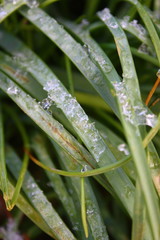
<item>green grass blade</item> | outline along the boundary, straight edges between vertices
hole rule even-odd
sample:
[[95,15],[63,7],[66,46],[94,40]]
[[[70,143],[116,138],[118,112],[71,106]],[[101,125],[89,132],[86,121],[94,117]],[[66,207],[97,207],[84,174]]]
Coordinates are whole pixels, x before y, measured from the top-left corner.
[[13,2],[7,2],[6,0],[6,2],[0,9],[0,23],[4,20],[15,11],[21,7],[22,5],[26,4],[26,1],[24,0],[16,0],[14,5]]
[[148,35],[146,30],[142,25],[137,22],[137,20],[132,20],[134,21],[129,22],[129,17],[123,17],[125,18],[121,19],[118,20],[122,28],[126,31],[132,34],[137,38],[143,43],[148,46],[152,49],[153,47],[152,43]]
[[81,213],[83,226],[86,238],[88,238],[88,227],[86,215],[86,210],[85,195],[85,185],[84,180],[85,182],[84,178],[81,178]]
[[[71,221],[73,227],[79,220],[79,216],[77,215],[73,200],[72,199],[67,190],[61,178],[57,174],[49,173],[47,170],[46,173],[50,181],[50,184],[56,193],[63,205],[65,210]],[[46,142],[44,138],[39,134],[35,134],[32,139],[32,147],[36,154],[39,160],[44,164],[50,167],[51,168],[55,168],[53,161],[49,155],[49,154],[46,148]]]
[[[75,240],[75,238],[66,226],[62,220],[52,206],[36,183],[32,176],[27,172],[26,173],[25,180],[22,188],[28,198],[33,205],[34,207],[39,213],[50,229],[50,230],[57,240],[58,239],[66,239],[70,240],[73,239]],[[18,157],[12,150],[12,149],[8,148],[7,151],[7,161],[8,167],[16,179],[18,178],[18,173],[21,167],[21,163]]]
[[[51,78],[54,82],[51,82],[52,87],[51,88],[51,94],[50,98],[56,102],[57,106],[62,109],[66,116],[74,127],[81,138],[85,143],[88,148],[92,153],[99,163],[98,162],[99,167],[103,167],[110,163],[116,162],[115,158],[106,145],[93,124],[90,123],[88,117],[80,106],[76,101],[76,100],[72,98],[58,79],[50,71],[47,75],[45,66],[42,67],[42,62],[30,53],[30,57],[32,56],[32,62],[30,62],[25,57],[25,61],[18,64],[25,64],[25,66],[32,74],[44,87],[48,88],[46,84],[50,84]],[[134,188],[132,184],[126,174],[120,169],[115,171],[114,170],[114,174],[110,173],[107,173],[106,176],[110,183],[114,185],[115,190],[117,194],[125,206],[131,214],[133,207],[133,198]],[[74,158],[78,160],[80,156],[73,154]],[[49,132],[49,135],[52,136],[49,130],[45,127],[45,131]],[[128,197],[128,189],[126,192],[126,188],[129,189],[131,194]],[[119,179],[118,181],[121,187],[117,186],[117,178]],[[66,102],[64,96],[69,97]],[[82,122],[78,121],[81,116]],[[74,111],[73,107],[76,107],[76,111]],[[71,116],[70,110],[73,108]],[[55,82],[56,84],[57,88],[54,87]],[[33,64],[34,58],[35,60],[35,64]],[[42,72],[38,71],[42,68]],[[123,197],[121,192],[124,192]],[[69,149],[73,152],[73,149]],[[38,122],[42,125],[40,121]],[[57,98],[54,97],[57,95]],[[47,68],[47,72],[49,71]],[[43,127],[44,130],[44,124]],[[75,146],[75,140],[74,143]]]
[[69,85],[70,92],[73,97],[74,95],[74,85],[72,75],[71,63],[67,56],[65,54],[65,62],[67,74]]
[[3,114],[2,110],[2,106],[0,103],[0,174],[1,172],[0,177],[0,184],[3,195],[3,197],[5,201],[7,208],[10,206],[10,200],[11,196],[9,195],[8,182],[7,172],[6,165],[5,155],[4,140],[4,133],[3,118],[2,114]]
[[[10,207],[9,205],[8,210],[12,210],[12,209],[15,205],[23,183],[26,171],[28,167],[29,159],[28,155],[25,152],[24,154],[23,161],[21,170],[20,171],[19,175],[15,188],[15,190],[10,202]],[[24,148],[28,150],[29,152],[29,142],[28,137],[24,128],[21,122],[13,110],[6,106],[5,105],[5,110],[7,110],[7,111],[12,119],[13,119],[21,135],[23,140]]]
[[2,73],[0,73],[0,75],[1,89],[7,93],[18,106],[30,116],[30,118],[34,120],[46,133],[63,147],[64,147],[65,151],[69,152],[75,160],[84,163],[84,161],[88,162],[93,160],[91,156],[89,154],[76,140],[76,139],[67,132],[60,123],[59,123],[49,114],[32,98],[27,94],[20,88],[10,79]]
[[[23,16],[24,16],[30,21],[53,41],[71,60],[82,73],[88,80],[96,90],[104,99],[111,107],[117,114],[117,107],[113,97],[108,88],[107,84],[105,80],[103,81],[104,78],[100,71],[97,67],[91,60],[83,47],[78,43],[62,28],[60,24],[56,23],[58,22],[52,18],[48,15],[42,10],[38,9],[32,9],[24,8],[20,11]],[[111,72],[112,68],[110,68]]]
[[[110,13],[109,10],[105,9],[99,15],[100,17],[106,24],[111,31],[115,38],[117,46],[120,46],[120,50],[118,47],[118,50],[121,60],[123,70],[125,74],[124,76],[125,80],[120,84],[118,83],[114,86],[117,93],[117,97],[119,104],[121,115],[122,122],[128,142],[130,148],[132,153],[137,172],[143,190],[145,202],[146,202],[146,207],[148,211],[149,216],[154,237],[157,240],[160,236],[160,230],[158,224],[160,217],[160,212],[156,194],[153,185],[149,169],[147,165],[146,159],[146,155],[143,149],[142,142],[140,137],[140,133],[137,134],[138,130],[137,125],[128,119],[128,113],[124,112],[129,108],[125,104],[127,103],[130,107],[130,111],[132,118],[135,113],[132,107],[132,103],[134,107],[136,103],[140,103],[137,106],[141,107],[139,92],[140,91],[136,92],[138,81],[136,79],[136,75],[133,63],[131,58],[130,58],[128,46],[124,44],[122,47],[122,42],[125,43],[123,40],[121,43],[121,31],[119,32],[119,27],[115,20]],[[133,75],[135,83],[127,81],[127,77],[133,80]],[[130,96],[127,97],[128,91]],[[127,87],[127,93],[125,89],[125,88]],[[120,39],[118,37],[120,33]],[[119,43],[119,39],[120,41],[121,45]],[[133,69],[131,68],[133,64]],[[126,100],[123,102],[124,98]],[[120,51],[124,51],[124,53]],[[128,69],[126,68],[128,65]],[[123,57],[126,56],[126,58]]]
[[120,26],[118,22],[111,14],[109,10],[110,9],[105,9],[98,13],[99,18],[103,21],[113,35],[117,48],[118,54],[120,59],[123,72],[122,76],[128,91],[130,95],[130,99],[134,105],[138,104],[139,103],[140,105],[140,92],[138,80],[132,56],[128,42],[127,38],[124,32]]
[[[94,193],[91,185],[89,179],[85,179],[85,193],[87,218],[88,226],[90,230],[89,233],[89,237],[93,236],[93,240],[94,239],[100,238],[108,240],[108,235],[106,231],[99,207]],[[79,166],[70,156],[66,153],[56,144],[52,141],[59,157],[59,161],[61,166],[68,171],[72,171],[81,172],[82,166]],[[81,186],[80,185],[80,178],[69,178],[65,179],[68,180],[70,184],[68,185],[73,188],[73,192],[72,196],[75,201],[77,208],[77,215],[80,209],[81,196],[80,191]],[[87,170],[88,170],[87,166],[85,164],[83,167]],[[88,172],[83,172],[85,173],[84,174]]]
[[134,213],[132,227],[132,240],[143,240],[144,238],[144,213],[144,200],[142,192],[139,184],[137,179],[136,186],[135,198],[134,209]]

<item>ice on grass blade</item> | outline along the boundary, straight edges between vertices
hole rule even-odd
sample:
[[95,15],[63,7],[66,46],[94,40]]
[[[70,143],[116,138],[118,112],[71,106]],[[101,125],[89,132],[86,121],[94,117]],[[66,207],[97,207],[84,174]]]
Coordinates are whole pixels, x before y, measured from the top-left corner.
[[111,17],[112,16],[109,9],[108,8],[104,8],[102,11],[98,12],[98,15],[101,16],[102,20],[105,21],[109,20]]
[[48,110],[51,106],[52,104],[52,100],[50,98],[46,98],[44,99],[40,102],[38,103],[41,105],[44,110]]
[[70,93],[68,93],[64,87],[60,82],[58,79],[54,79],[47,81],[43,88],[48,92],[49,99],[51,99],[57,106],[59,108],[64,112],[66,116],[71,122],[75,129],[81,134],[82,138],[85,137],[88,139],[88,145],[92,152],[97,162],[98,162],[101,155],[105,150],[105,144],[103,140],[95,127],[94,123],[91,123],[88,118],[84,111],[76,100],[76,99],[72,97]]
[[13,95],[11,94],[16,95],[19,93],[19,89],[15,86],[10,86],[12,87],[8,87],[7,92],[9,95]]
[[148,50],[150,50],[148,46],[145,44],[143,43],[139,46],[138,51],[138,52],[148,55],[150,54],[150,51]]
[[36,0],[26,0],[27,5],[31,8],[37,8],[39,6],[39,2]]
[[16,228],[17,228],[17,223],[11,218],[9,218],[6,224],[6,225],[5,229],[4,227],[0,227],[0,237],[4,239],[5,240],[22,240],[24,239],[19,233]]
[[128,16],[124,16],[126,17],[122,17],[124,18],[119,21],[121,26],[123,29],[127,28],[127,25],[128,27],[130,17]]
[[125,143],[121,143],[123,144],[118,145],[118,150],[122,152],[124,152],[125,155],[129,155],[130,153],[128,149],[126,144]]

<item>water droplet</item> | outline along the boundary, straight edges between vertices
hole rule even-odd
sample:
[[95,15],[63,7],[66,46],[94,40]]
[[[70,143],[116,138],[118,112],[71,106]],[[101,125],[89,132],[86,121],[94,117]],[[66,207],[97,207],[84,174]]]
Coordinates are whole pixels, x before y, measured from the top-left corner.
[[123,29],[127,28],[127,25],[128,27],[130,17],[129,16],[125,16],[121,21],[120,19],[120,23],[122,27],[123,28],[125,28]]
[[81,168],[81,172],[86,172],[87,170],[87,165],[84,165],[82,169]]
[[16,86],[11,86],[13,87],[9,87],[7,90],[7,93],[13,95],[11,94],[16,95],[21,91],[16,87]]
[[35,0],[27,0],[27,5],[31,8],[37,8],[39,6],[39,2]]
[[130,154],[126,144],[124,143],[119,145],[118,146],[118,150],[122,152],[124,152],[125,155],[129,155]]
[[47,110],[51,107],[52,103],[52,100],[50,98],[46,98],[44,99],[40,102],[38,103],[44,108],[42,109]]
[[111,18],[111,14],[109,9],[107,8],[103,9],[102,11],[98,12],[98,16],[104,21],[105,21]]
[[114,29],[118,28],[118,24],[115,22],[110,22],[109,26]]
[[84,43],[83,48],[88,55],[90,55],[90,50],[88,45],[86,43],[85,45]]

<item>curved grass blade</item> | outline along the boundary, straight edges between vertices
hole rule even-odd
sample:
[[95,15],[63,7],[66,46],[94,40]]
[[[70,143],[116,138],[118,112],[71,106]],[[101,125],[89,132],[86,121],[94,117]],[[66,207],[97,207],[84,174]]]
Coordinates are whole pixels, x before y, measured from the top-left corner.
[[6,165],[5,156],[4,139],[4,132],[2,110],[2,106],[0,103],[0,185],[3,195],[3,197],[5,201],[7,208],[10,206],[10,199],[11,197],[9,193],[8,185],[8,181]]
[[[89,229],[89,237],[93,236],[93,239],[98,239],[98,238],[107,240],[108,239],[108,235],[101,215],[97,201],[91,185],[89,181],[89,179],[85,179],[85,202],[86,206],[87,220]],[[59,157],[59,161],[61,166],[68,171],[72,171],[81,172],[82,169],[88,169],[86,165],[83,166],[83,168],[77,164],[68,154],[63,151],[64,150],[52,141],[53,144],[56,150]],[[75,201],[77,208],[77,213],[80,209],[81,196],[80,191],[81,188],[80,183],[80,178],[67,178],[66,180],[70,181],[69,182],[69,187],[71,187],[73,191],[71,192],[73,192],[72,196]],[[86,171],[82,173],[86,173],[87,175],[87,171]],[[91,230],[91,235],[90,233]]]
[[[49,228],[45,222],[39,214],[28,201],[22,194],[19,194],[16,204],[17,207],[29,218],[41,229],[47,234],[52,237],[54,237],[53,233],[52,232]],[[13,195],[13,194],[15,190],[13,185],[10,180],[9,182],[8,180],[8,185],[10,194]],[[2,191],[2,188],[1,189]]]
[[[25,61],[19,63],[26,67],[28,71],[30,71],[34,76],[44,87],[48,88],[47,85],[51,83],[50,91],[52,95],[51,94],[49,98],[55,101],[58,106],[63,110],[66,116],[74,127],[81,138],[92,153],[97,161],[99,161],[98,165],[101,167],[105,166],[110,163],[116,162],[115,158],[106,145],[93,124],[90,123],[88,117],[80,106],[75,99],[71,98],[71,97],[58,79],[52,73],[52,72],[47,69],[48,74],[46,73],[46,69],[42,62],[30,53],[30,55],[32,62],[25,58]],[[133,198],[134,188],[132,184],[126,174],[120,169],[113,172],[115,173],[107,173],[106,176],[111,185],[114,185],[115,190],[123,203],[130,213],[131,215],[133,204]],[[117,177],[119,183],[122,187],[121,191],[119,186],[117,186]],[[131,194],[128,196],[129,188]],[[68,96],[67,102],[64,100]],[[34,58],[35,60],[35,64],[33,64]],[[81,116],[82,121],[79,120]],[[40,69],[43,71],[39,72],[39,70]],[[74,157],[78,160],[78,157]],[[121,178],[123,173],[123,179]],[[70,112],[72,108],[72,113]],[[122,192],[124,193],[122,196]]]
[[[74,227],[76,222],[78,225],[78,223],[80,220],[78,215],[77,214],[74,203],[71,197],[67,191],[65,186],[61,178],[57,174],[46,171],[46,173],[50,181],[50,184],[56,193],[63,205],[66,212],[69,217],[73,227]],[[46,143],[45,139],[38,133],[34,135],[32,139],[32,147],[36,154],[39,160],[44,164],[50,167],[51,168],[55,168],[53,161],[49,155],[46,148]]]
[[132,240],[143,240],[144,238],[144,227],[145,223],[144,218],[144,200],[142,192],[139,184],[137,179],[136,184],[135,200],[134,207],[134,213],[132,227]]
[[153,45],[149,37],[145,28],[140,24],[139,24],[137,20],[132,20],[130,23],[129,19],[129,15],[127,18],[127,16],[122,19],[118,19],[119,22],[122,28],[126,31],[132,34],[137,38],[143,43],[148,46],[153,50]]
[[[81,155],[84,155],[81,160],[83,164],[87,164],[87,162],[92,162],[92,166],[93,164],[93,160],[92,158],[84,148],[77,142],[77,143],[80,148],[82,147],[82,149],[80,151],[78,150],[80,153],[82,150],[83,154]],[[18,68],[17,67],[14,71],[14,67],[12,70],[13,65],[12,67],[12,62],[10,61],[8,62],[7,60],[7,68],[8,70],[8,65],[10,62],[11,66],[9,64],[9,71],[10,72],[6,71],[6,68],[2,70],[4,71],[12,77],[17,83],[17,77],[16,75],[16,79],[14,74],[11,74],[11,72],[19,72],[20,69]],[[112,196],[113,195],[113,191],[111,191],[111,188],[108,183],[105,182],[102,178],[98,177],[96,177],[96,178],[104,188],[110,192],[112,192]],[[59,110],[57,113],[60,119],[63,123],[63,119],[65,121],[64,117],[60,115]],[[70,137],[67,137],[68,140],[67,141],[70,146],[72,146],[72,145],[71,141],[70,143],[68,142]],[[3,58],[2,63],[3,61],[3,67],[6,60],[6,58]],[[18,79],[18,83],[20,83],[21,84],[22,79],[20,79],[22,78]],[[25,87],[30,91],[30,86]],[[83,163],[83,160],[84,162],[86,158],[87,160],[88,161]],[[56,108],[54,108],[54,113],[56,112]],[[29,78],[29,83],[30,81],[30,79],[32,83],[32,79]],[[53,131],[49,131],[49,135],[51,132]],[[23,87],[24,87],[23,82],[22,83]],[[74,147],[75,151],[77,147],[76,148]],[[72,157],[75,158],[75,156]],[[35,99],[34,102],[35,104]],[[72,141],[75,142],[77,141]],[[7,58],[8,60],[8,57]],[[33,112],[34,114],[34,111]],[[68,125],[67,126],[68,128]]]
[[76,139],[67,132],[60,123],[59,123],[48,113],[32,98],[27,94],[20,88],[10,79],[5,75],[2,73],[0,73],[0,78],[1,86],[0,84],[1,89],[9,95],[23,111],[29,115],[31,119],[33,119],[47,134],[61,145],[65,150],[71,154],[73,158],[81,164],[85,162],[90,164],[89,161],[91,161],[93,165],[94,163],[92,158],[89,154],[76,140]]
[[[23,159],[22,168],[20,170],[19,176],[16,184],[14,193],[10,201],[10,206],[6,207],[9,209],[7,210],[12,210],[16,203],[23,183],[26,171],[28,167],[29,159],[28,155],[25,152],[24,155]],[[28,150],[29,152],[29,142],[28,137],[24,128],[21,122],[16,115],[14,111],[12,111],[9,107],[5,106],[5,111],[7,111],[12,119],[13,119],[21,135],[23,140],[24,148]]]
[[129,92],[130,96],[130,100],[134,106],[141,103],[140,92],[138,80],[132,56],[128,42],[127,38],[124,32],[117,21],[111,14],[109,10],[110,9],[105,8],[105,9],[98,13],[99,18],[103,21],[108,28],[112,34],[114,38],[121,63],[122,68],[123,72],[122,76],[125,83],[125,86]]
[[[27,171],[26,173],[25,180],[23,184],[22,188],[28,198],[33,205],[35,209],[39,212],[41,216],[50,229],[50,230],[55,237],[55,238],[60,240],[64,239],[69,240],[73,239],[74,240],[76,239],[70,231],[66,226],[62,220],[52,206],[36,183],[32,176]],[[18,178],[18,173],[21,167],[21,162],[18,157],[12,150],[12,149],[8,147],[7,150],[6,157],[7,155],[7,162],[9,170],[10,170],[16,179]]]
[[154,26],[149,16],[149,15],[140,2],[136,0],[126,0],[129,2],[133,4],[136,8],[147,29],[153,44],[154,45],[157,56],[159,63],[160,65],[160,50],[159,52],[160,46],[160,40],[157,32],[156,31]]
[[[160,217],[160,212],[156,194],[153,185],[149,169],[146,162],[146,155],[143,149],[142,142],[140,135],[140,133],[137,134],[138,129],[134,122],[130,121],[130,120],[124,111],[129,110],[125,104],[127,103],[127,99],[128,97],[128,106],[130,106],[130,112],[132,117],[136,113],[132,110],[132,106],[136,106],[137,98],[141,108],[141,103],[139,93],[135,91],[135,86],[137,86],[138,82],[136,79],[134,64],[132,70],[132,57],[130,60],[130,50],[127,54],[128,48],[124,43],[123,48],[122,46],[121,37],[121,32],[118,25],[115,20],[110,13],[109,10],[106,9],[99,13],[99,17],[103,20],[110,30],[114,36],[117,46],[121,48],[118,50],[122,64],[122,69],[123,67],[125,81],[122,82],[121,85],[119,83],[115,85],[115,89],[117,93],[117,98],[119,102],[119,106],[121,114],[122,123],[125,131],[126,137],[132,153],[137,172],[143,191],[146,204],[146,208],[147,208],[150,219],[152,229],[155,239],[158,239],[160,236],[160,232],[158,224]],[[125,102],[122,101],[122,93],[125,98]],[[133,82],[129,82],[132,78],[135,83],[133,87]],[[125,60],[124,56],[129,56]],[[125,92],[125,88],[127,87],[127,92]],[[127,97],[128,92],[130,96]],[[129,79],[127,82],[127,77]],[[121,46],[119,43],[120,40]],[[128,69],[126,68],[128,65]],[[131,94],[131,90],[133,91]]]
[[[26,7],[20,10],[20,11],[23,16],[24,16],[35,25],[59,47],[72,61],[82,73],[88,80],[96,90],[104,99],[107,103],[113,110],[116,114],[118,113],[116,103],[113,96],[108,89],[108,87],[103,75],[102,75],[100,71],[97,67],[91,60],[83,47],[78,43],[63,29],[61,25],[57,23],[57,21],[52,18],[48,15],[42,10],[37,8],[35,9],[29,9]],[[110,68],[111,72],[112,68]]]
[[4,20],[15,11],[21,7],[22,5],[26,4],[26,1],[24,0],[16,0],[12,2],[6,1],[6,3],[0,7],[0,23]]

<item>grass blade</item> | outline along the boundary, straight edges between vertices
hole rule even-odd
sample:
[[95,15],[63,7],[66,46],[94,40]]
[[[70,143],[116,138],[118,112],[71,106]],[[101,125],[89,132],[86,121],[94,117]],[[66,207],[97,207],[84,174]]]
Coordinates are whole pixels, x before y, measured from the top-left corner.
[[[117,114],[117,108],[116,103],[112,95],[108,89],[108,87],[106,81],[102,81],[104,78],[100,71],[96,66],[91,60],[83,47],[78,43],[62,28],[60,24],[56,23],[58,22],[52,18],[48,15],[42,10],[37,8],[35,9],[29,9],[26,7],[20,11],[23,16],[24,16],[35,25],[58,46],[71,60],[82,73],[88,80],[96,90],[104,99],[111,107]],[[110,68],[111,72],[112,68]]]
[[85,199],[85,187],[84,180],[85,182],[84,178],[81,178],[81,213],[83,226],[86,238],[88,238],[88,228],[86,216],[86,212]]
[[[149,169],[146,162],[146,155],[143,149],[142,142],[141,138],[139,133],[137,136],[136,131],[138,130],[136,125],[128,119],[128,114],[126,115],[127,106],[122,107],[126,102],[128,97],[128,106],[134,106],[137,102],[137,98],[141,107],[139,92],[134,91],[135,89],[133,85],[132,86],[133,82],[128,81],[134,77],[135,87],[138,83],[137,79],[136,81],[135,69],[131,67],[133,63],[128,54],[129,54],[130,50],[127,54],[126,49],[128,52],[128,46],[123,45],[122,51],[124,51],[124,54],[118,47],[118,51],[121,59],[124,77],[124,81],[122,82],[123,86],[118,83],[116,85],[117,96],[120,103],[119,105],[120,109],[122,122],[126,135],[133,157],[137,172],[143,191],[146,204],[146,208],[147,208],[150,219],[152,229],[155,239],[158,239],[160,236],[160,232],[158,224],[160,217],[160,212],[156,194],[153,185]],[[121,38],[121,33],[119,31],[119,27],[115,20],[110,13],[109,10],[106,9],[99,13],[99,17],[103,20],[114,36],[118,46],[122,47],[122,44],[121,39],[122,38],[118,39],[119,33]],[[131,116],[135,114],[133,110],[130,109]],[[122,100],[122,93],[125,98],[124,104]],[[125,87],[127,87],[127,91],[125,94]],[[128,91],[130,96],[127,97]],[[123,56],[129,57],[129,59]],[[126,74],[132,74],[130,76]],[[120,40],[121,46],[119,43]],[[130,91],[133,90],[133,93]]]
[[7,208],[10,206],[10,198],[11,196],[9,195],[8,182],[7,172],[6,165],[5,157],[4,140],[4,131],[2,115],[2,106],[0,103],[0,173],[1,171],[0,178],[0,183],[1,189],[3,193],[3,197],[5,201]]
[[6,2],[0,9],[0,23],[4,20],[15,11],[21,7],[22,5],[26,4],[26,1],[24,0],[16,0],[15,3],[15,4],[12,2]]
[[[50,230],[56,239],[66,239],[70,240],[73,239],[75,240],[75,238],[66,226],[62,220],[47,199],[30,174],[27,172],[26,174],[24,183],[22,188],[26,195],[30,200],[34,207],[39,213],[50,229]],[[7,159],[8,167],[16,179],[18,178],[18,173],[21,167],[21,163],[18,157],[12,150],[8,148],[7,151]]]

